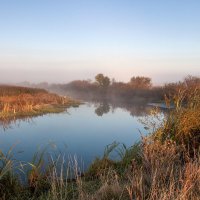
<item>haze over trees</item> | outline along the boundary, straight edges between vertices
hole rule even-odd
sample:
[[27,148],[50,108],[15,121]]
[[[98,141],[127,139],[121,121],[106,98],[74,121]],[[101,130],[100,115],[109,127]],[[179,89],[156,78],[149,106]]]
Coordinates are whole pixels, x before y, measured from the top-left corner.
[[[162,95],[162,88],[157,89],[157,88],[152,86],[152,82],[151,78],[147,77],[141,76],[132,77],[129,82],[119,82],[114,79],[111,80],[109,77],[101,73],[100,73],[95,76],[95,80],[94,82],[85,80],[79,80],[73,81],[67,84],[61,85],[55,85],[54,89],[62,89],[63,92],[66,92],[73,96],[80,98],[86,99],[102,99],[124,101],[138,100],[150,98],[148,99],[160,99]],[[53,89],[53,87],[50,88]]]
[[[132,76],[128,82],[123,82],[112,79],[105,75],[100,73],[94,77],[94,81],[90,80],[74,80],[69,83],[65,84],[49,84],[45,82],[37,84],[31,84],[26,82],[26,85],[34,87],[43,88],[60,94],[69,95],[75,98],[86,100],[97,100],[122,101],[126,102],[137,101],[139,102],[144,101],[148,102],[153,101],[160,101],[165,100],[177,94],[180,95],[180,91],[187,91],[187,96],[184,92],[184,95],[189,97],[190,92],[191,88],[195,89],[200,87],[200,78],[195,76],[188,76],[182,81],[177,82],[173,83],[168,83],[163,86],[153,86],[151,77],[139,76]],[[23,83],[20,85],[24,85]]]
[[139,76],[135,77],[133,77],[131,78],[129,83],[132,88],[137,89],[150,89],[152,86],[152,82],[151,78],[147,77]]

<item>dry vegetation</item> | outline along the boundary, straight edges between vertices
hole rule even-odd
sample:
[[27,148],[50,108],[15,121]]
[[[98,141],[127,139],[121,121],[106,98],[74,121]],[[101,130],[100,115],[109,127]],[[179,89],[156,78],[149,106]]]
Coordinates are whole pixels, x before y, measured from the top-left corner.
[[11,86],[6,86],[2,85],[1,87],[0,85],[0,119],[8,118],[18,116],[16,117],[25,116],[36,115],[46,113],[55,112],[59,112],[64,110],[63,108],[68,106],[77,105],[78,105],[78,102],[76,102],[69,98],[63,97],[57,96],[59,95],[49,93],[46,91],[42,89],[37,89],[21,87]]
[[[1,199],[26,199],[71,200],[75,199],[82,200],[146,200],[144,199],[153,200],[196,200],[200,199],[200,142],[199,138],[200,130],[200,91],[198,87],[191,89],[184,86],[172,99],[177,107],[169,113],[163,121],[161,125],[149,136],[142,138],[142,141],[128,149],[124,145],[120,146],[114,143],[106,148],[103,157],[95,160],[84,174],[80,174],[80,169],[76,158],[72,158],[68,159],[64,156],[60,155],[54,159],[50,156],[47,163],[44,162],[44,152],[38,153],[34,156],[34,162],[23,164],[11,158],[11,150],[5,157],[4,153],[0,155],[1,166],[0,175],[0,193]],[[12,172],[20,169],[26,172],[26,183],[22,184],[19,177]],[[121,158],[119,161],[110,160],[109,155],[113,150],[117,150]],[[167,95],[168,100],[171,100]]]

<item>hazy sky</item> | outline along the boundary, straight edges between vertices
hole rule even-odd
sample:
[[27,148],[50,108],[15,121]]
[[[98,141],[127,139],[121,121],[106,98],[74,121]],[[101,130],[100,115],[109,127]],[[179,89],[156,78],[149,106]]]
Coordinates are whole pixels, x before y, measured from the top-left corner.
[[155,84],[180,79],[188,74],[200,76],[200,0],[0,0],[0,82],[13,82],[26,81],[37,82],[43,81],[56,82],[67,82],[74,79],[92,79],[98,73],[103,73],[118,80],[127,81],[134,75],[143,75],[152,77]]

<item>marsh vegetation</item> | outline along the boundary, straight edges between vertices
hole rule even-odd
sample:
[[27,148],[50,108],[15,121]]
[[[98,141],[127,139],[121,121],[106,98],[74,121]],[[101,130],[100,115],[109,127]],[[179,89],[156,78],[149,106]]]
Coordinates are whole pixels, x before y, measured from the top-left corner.
[[23,87],[12,86],[4,85],[0,85],[0,120],[5,120],[9,118],[13,118],[39,115],[47,113],[52,113],[61,112],[65,110],[65,108],[72,106],[78,106],[80,102],[70,99],[72,98],[59,96],[56,94],[50,93],[43,89],[39,89]]
[[[37,199],[62,200],[66,199],[93,200],[102,200],[121,199],[125,200],[140,199],[156,200],[163,199],[167,200],[172,199],[182,200],[191,199],[197,200],[200,196],[200,161],[199,159],[200,149],[200,88],[198,83],[190,84],[181,82],[174,85],[167,85],[171,88],[165,96],[166,105],[172,104],[176,107],[167,114],[160,122],[159,126],[151,121],[153,116],[157,116],[159,109],[155,109],[151,111],[151,116],[144,121],[145,126],[147,126],[153,131],[150,135],[142,137],[140,142],[129,148],[122,144],[114,143],[106,147],[103,155],[94,160],[87,170],[83,172],[76,157],[71,157],[61,154],[54,156],[50,155],[44,158],[45,150],[36,153],[33,157],[33,161],[26,163],[15,160],[12,156],[12,150],[6,153],[1,152],[0,159],[1,163],[0,178],[0,193],[1,199]],[[120,159],[116,160],[111,159],[112,152],[118,153]],[[25,180],[23,182],[20,173],[16,174],[16,171],[24,172]],[[100,107],[96,113],[102,113]]]

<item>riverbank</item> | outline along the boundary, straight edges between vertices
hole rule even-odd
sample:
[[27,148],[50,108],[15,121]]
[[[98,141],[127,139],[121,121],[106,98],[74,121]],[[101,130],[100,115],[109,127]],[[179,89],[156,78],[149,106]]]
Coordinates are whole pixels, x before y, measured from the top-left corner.
[[0,120],[8,119],[13,118],[28,117],[46,114],[49,113],[56,113],[63,112],[67,108],[72,107],[76,107],[80,105],[80,102],[72,99],[68,97],[62,97],[58,95],[51,93],[50,93],[46,91],[47,90],[22,87],[11,86],[1,85],[0,88]]

